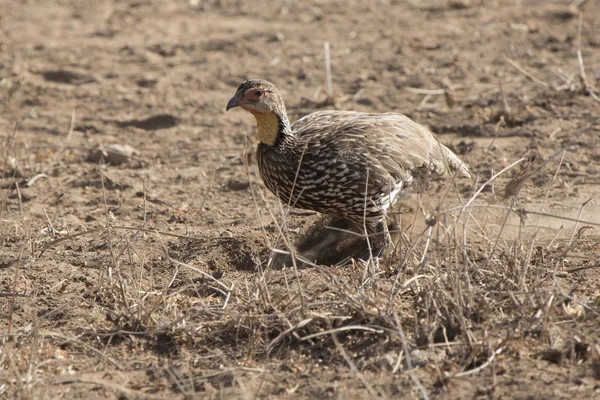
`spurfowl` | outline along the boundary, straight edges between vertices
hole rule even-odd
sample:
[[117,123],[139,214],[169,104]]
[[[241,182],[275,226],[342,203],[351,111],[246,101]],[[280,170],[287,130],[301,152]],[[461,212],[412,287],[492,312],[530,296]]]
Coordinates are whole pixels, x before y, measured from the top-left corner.
[[282,97],[273,84],[265,80],[251,79],[240,84],[234,96],[229,100],[226,109],[240,107],[252,113],[256,119],[259,143],[257,157],[260,174],[266,186],[287,204],[297,207],[335,216],[353,221],[362,231],[366,228],[375,257],[381,254],[392,244],[386,221],[386,213],[389,207],[395,203],[401,193],[417,180],[432,173],[442,175],[455,170],[462,176],[469,177],[468,169],[460,158],[439,142],[429,130],[401,114],[395,113],[374,114],[348,111],[319,111],[308,115],[290,125]]

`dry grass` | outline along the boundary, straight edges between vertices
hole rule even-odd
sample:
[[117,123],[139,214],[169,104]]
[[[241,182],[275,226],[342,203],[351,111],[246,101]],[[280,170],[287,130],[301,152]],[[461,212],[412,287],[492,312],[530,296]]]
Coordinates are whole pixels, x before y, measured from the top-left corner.
[[[373,261],[332,269],[325,267],[275,270],[265,263],[243,279],[222,279],[211,273],[206,260],[195,260],[197,266],[184,262],[165,239],[195,239],[144,228],[118,226],[111,217],[104,180],[104,166],[97,167],[101,178],[104,228],[52,239],[59,235],[46,214],[51,239],[29,238],[20,251],[14,269],[1,356],[7,378],[3,390],[14,384],[20,396],[30,397],[49,360],[40,349],[78,351],[117,371],[127,368],[108,351],[122,343],[142,349],[153,346],[155,352],[193,363],[196,372],[182,372],[181,367],[164,366],[172,390],[190,396],[206,390],[205,383],[225,381],[250,397],[261,395],[260,384],[255,393],[243,383],[245,379],[257,379],[268,370],[261,368],[230,368],[206,375],[201,370],[214,370],[216,365],[231,365],[231,360],[252,360],[259,365],[277,363],[294,369],[293,359],[309,358],[308,364],[346,365],[372,396],[390,396],[383,388],[373,385],[364,373],[407,374],[413,383],[413,394],[426,398],[431,385],[449,386],[452,381],[483,374],[493,394],[498,358],[505,361],[528,352],[553,362],[572,364],[589,362],[597,345],[559,328],[566,323],[591,324],[598,323],[598,298],[576,298],[564,289],[562,280],[580,269],[570,269],[573,253],[593,251],[598,242],[586,239],[586,233],[594,224],[559,216],[551,216],[571,225],[570,230],[557,231],[552,240],[540,239],[540,219],[530,224],[528,215],[547,216],[545,199],[538,213],[516,208],[524,179],[505,206],[493,206],[478,197],[503,173],[517,167],[521,158],[480,185],[477,172],[471,196],[460,200],[461,205],[449,204],[451,191],[460,194],[454,180],[448,181],[440,201],[431,209],[421,206],[429,222],[422,231],[409,238],[405,231],[396,252],[375,268]],[[24,276],[20,272],[23,257],[38,261],[87,234],[95,234],[96,278],[81,296],[43,313],[45,318],[82,301],[90,311],[85,324],[67,334],[47,327],[41,332],[37,318],[27,325],[15,325],[13,312]],[[126,396],[144,398],[154,391],[134,390],[107,381],[77,378],[71,381],[105,387]],[[571,145],[567,144],[543,165],[527,174],[528,180],[555,162],[553,178],[547,187],[546,200]],[[282,217],[271,215],[285,246],[294,242],[286,230],[288,212],[281,207]],[[433,380],[423,384],[415,372],[424,367],[433,372]],[[508,230],[506,222],[512,214],[520,217],[517,234]],[[498,224],[475,210],[496,207]],[[426,196],[420,203],[432,203]]]

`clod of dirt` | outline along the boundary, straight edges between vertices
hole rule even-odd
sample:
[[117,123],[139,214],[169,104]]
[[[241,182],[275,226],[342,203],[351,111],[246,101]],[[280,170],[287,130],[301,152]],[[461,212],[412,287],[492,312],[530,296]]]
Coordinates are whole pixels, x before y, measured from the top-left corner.
[[151,88],[155,86],[158,82],[158,79],[148,78],[142,78],[136,81],[136,82],[139,87],[147,88]]
[[137,150],[130,146],[126,145],[113,144],[92,150],[88,155],[88,161],[95,163],[98,163],[102,158],[105,163],[109,163],[113,165],[117,165],[122,164],[128,161],[133,155],[138,154]]
[[448,146],[452,151],[459,155],[464,155],[468,154],[476,147],[476,143],[473,141],[467,142],[463,140],[464,141],[460,141],[456,146],[450,145]]
[[559,349],[549,348],[540,354],[540,358],[546,361],[556,364],[561,364],[563,360],[563,352]]
[[179,354],[180,348],[177,344],[173,337],[166,334],[157,334],[154,350],[156,354],[161,355],[175,356]]
[[445,343],[453,341],[456,337],[459,331],[454,327],[450,325],[445,326],[441,326],[434,332],[433,339],[433,343]]
[[249,182],[246,182],[234,180],[229,180],[226,185],[227,189],[234,191],[241,191],[246,190],[250,187]]
[[37,196],[31,196],[23,192],[21,192],[19,196],[19,193],[12,193],[7,197],[10,199],[20,199],[21,202],[24,203],[28,202],[35,198]]
[[257,267],[256,249],[243,239],[232,237],[222,237],[217,240],[216,243],[219,249],[225,253],[225,259],[212,258],[209,263],[214,269],[223,270],[226,265],[220,265],[224,260],[228,265],[226,266],[230,268],[232,267],[237,270],[255,271]]
[[47,70],[40,73],[46,81],[66,84],[79,85],[98,81],[93,76],[73,71],[65,70]]
[[141,120],[135,119],[126,121],[118,122],[117,124],[122,127],[129,127],[131,126],[145,130],[157,130],[170,128],[176,126],[177,122],[175,117],[169,114],[159,114]]
[[234,237],[199,238],[177,243],[171,246],[175,258],[183,262],[190,263],[197,259],[208,265],[213,273],[222,274],[227,271],[238,270],[255,271],[261,257],[261,252],[264,251],[264,245],[257,242],[253,237]]
[[101,122],[95,121],[91,122],[90,122],[79,124],[78,123],[74,130],[80,132],[91,134],[98,134],[102,132],[103,132],[103,127],[101,126]]
[[372,106],[375,104],[375,100],[373,98],[366,96],[362,96],[355,99],[356,103],[359,104],[367,106]]
[[554,10],[549,13],[550,15],[551,16],[559,20],[569,20],[574,18],[578,16],[580,12],[577,8],[577,7],[570,6],[566,8],[565,7],[561,7]]
[[590,356],[591,350],[591,346],[578,340],[573,340],[566,343],[560,348],[549,348],[541,352],[540,357],[542,359],[560,365],[566,359],[579,361],[577,360],[585,361]]
[[156,44],[149,47],[150,51],[158,54],[163,57],[172,57],[176,55],[178,48],[178,46],[171,45],[167,44]]

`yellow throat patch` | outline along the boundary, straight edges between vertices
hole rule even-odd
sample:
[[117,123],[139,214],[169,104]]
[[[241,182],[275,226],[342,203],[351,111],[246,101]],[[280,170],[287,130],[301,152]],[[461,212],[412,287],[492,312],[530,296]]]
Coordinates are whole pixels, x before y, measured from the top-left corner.
[[268,145],[274,145],[276,141],[279,134],[279,119],[276,114],[272,112],[266,113],[253,113],[257,124],[258,138],[261,143]]

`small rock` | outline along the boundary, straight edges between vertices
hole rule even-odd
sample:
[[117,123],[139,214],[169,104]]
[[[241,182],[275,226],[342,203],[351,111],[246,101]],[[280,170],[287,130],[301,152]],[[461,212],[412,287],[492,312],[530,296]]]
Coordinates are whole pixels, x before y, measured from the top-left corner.
[[369,97],[364,96],[356,99],[356,103],[367,106],[372,106],[374,103],[373,99]]
[[[23,192],[21,192],[20,199],[21,202],[24,203],[31,201],[32,199],[36,197],[37,196],[31,196]],[[10,199],[17,199],[19,198],[19,194],[15,192],[16,193],[12,193],[7,197]]]
[[457,9],[464,9],[469,7],[473,4],[471,4],[471,0],[449,0],[448,5],[449,3],[450,8]]
[[90,83],[97,82],[97,79],[91,75],[84,73],[76,71],[64,70],[47,70],[40,73],[46,81],[64,84],[80,85]]
[[114,165],[118,165],[126,162],[134,155],[139,153],[132,147],[127,145],[112,144],[92,150],[88,156],[88,161],[95,163],[97,163],[102,159],[107,163]]
[[548,361],[555,364],[561,364],[563,360],[563,353],[561,350],[553,348],[549,348],[544,351],[540,354],[542,360]]
[[285,38],[284,34],[280,32],[276,32],[276,33],[270,36],[268,40],[270,42],[282,42]]

